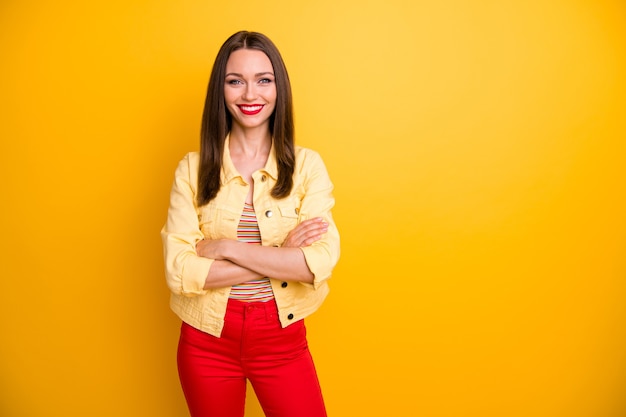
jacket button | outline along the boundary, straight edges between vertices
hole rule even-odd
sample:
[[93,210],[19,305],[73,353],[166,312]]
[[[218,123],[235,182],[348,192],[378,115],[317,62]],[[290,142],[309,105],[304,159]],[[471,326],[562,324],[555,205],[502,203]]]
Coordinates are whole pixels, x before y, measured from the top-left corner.
[[299,214],[299,208],[295,208],[295,210],[294,210],[296,215]]
[[271,218],[273,214],[274,213],[270,210],[268,210],[265,212],[265,216],[269,218]]
[[292,314],[290,314],[286,317],[290,320],[292,320],[294,317],[294,315]]
[[282,282],[281,286],[282,288],[286,288],[288,285],[288,283],[286,282]]

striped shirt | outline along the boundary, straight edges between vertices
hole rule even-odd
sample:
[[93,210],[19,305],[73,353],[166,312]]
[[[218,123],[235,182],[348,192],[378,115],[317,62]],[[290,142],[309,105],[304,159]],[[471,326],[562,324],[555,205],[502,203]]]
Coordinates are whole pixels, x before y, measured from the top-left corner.
[[[232,286],[229,298],[244,301],[268,301],[273,299],[274,297],[269,278],[263,278]],[[261,236],[254,208],[251,204],[245,203],[243,211],[237,230],[237,236],[238,240],[251,244],[261,245]]]

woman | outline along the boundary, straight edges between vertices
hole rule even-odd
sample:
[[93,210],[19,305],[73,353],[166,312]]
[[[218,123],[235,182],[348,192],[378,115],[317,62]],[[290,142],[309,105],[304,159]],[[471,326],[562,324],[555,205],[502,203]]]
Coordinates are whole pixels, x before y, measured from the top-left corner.
[[250,380],[266,417],[326,417],[322,395],[307,343],[303,319],[318,309],[328,292],[327,280],[339,257],[339,236],[330,211],[334,204],[333,187],[321,158],[313,151],[295,146],[291,91],[288,75],[279,51],[265,35],[252,32],[237,32],[221,46],[212,69],[203,115],[200,153],[188,153],[178,165],[171,194],[167,223],[162,230],[168,287],[172,290],[170,306],[182,320],[178,354],[178,367],[182,387],[192,417],[244,416],[246,380]]

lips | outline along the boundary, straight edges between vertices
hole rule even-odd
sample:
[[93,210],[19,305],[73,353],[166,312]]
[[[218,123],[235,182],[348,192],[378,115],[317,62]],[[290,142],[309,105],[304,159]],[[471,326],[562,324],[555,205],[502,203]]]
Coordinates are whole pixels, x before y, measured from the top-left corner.
[[261,105],[238,105],[238,107],[243,114],[248,115],[255,115],[259,113],[263,108],[265,106]]

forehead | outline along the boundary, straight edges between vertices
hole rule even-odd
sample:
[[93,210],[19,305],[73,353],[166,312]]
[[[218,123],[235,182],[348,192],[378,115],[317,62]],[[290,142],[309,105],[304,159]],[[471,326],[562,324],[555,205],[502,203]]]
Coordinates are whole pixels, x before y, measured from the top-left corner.
[[254,74],[264,72],[273,72],[273,67],[269,58],[264,52],[258,50],[248,49],[240,49],[231,53],[227,62],[226,69],[226,73],[230,73],[232,72],[241,74],[248,73]]

